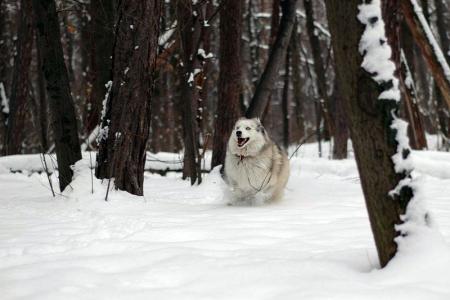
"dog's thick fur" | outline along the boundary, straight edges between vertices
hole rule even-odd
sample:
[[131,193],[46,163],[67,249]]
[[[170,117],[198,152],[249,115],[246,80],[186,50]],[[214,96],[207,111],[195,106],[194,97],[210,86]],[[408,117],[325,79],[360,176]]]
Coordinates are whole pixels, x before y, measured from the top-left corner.
[[282,196],[289,177],[289,161],[286,153],[279,148],[270,138],[258,119],[246,119],[244,118],[237,121],[228,142],[224,168],[225,180],[230,188],[231,194],[231,200],[230,205],[248,205],[268,203],[280,200]]

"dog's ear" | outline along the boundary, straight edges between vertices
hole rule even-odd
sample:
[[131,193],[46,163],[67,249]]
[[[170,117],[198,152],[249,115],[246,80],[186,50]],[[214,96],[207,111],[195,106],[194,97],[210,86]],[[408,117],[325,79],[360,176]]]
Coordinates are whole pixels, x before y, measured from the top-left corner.
[[257,126],[257,130],[256,128],[257,131],[262,133],[264,135],[266,134],[265,130],[262,124],[261,123],[260,121]]

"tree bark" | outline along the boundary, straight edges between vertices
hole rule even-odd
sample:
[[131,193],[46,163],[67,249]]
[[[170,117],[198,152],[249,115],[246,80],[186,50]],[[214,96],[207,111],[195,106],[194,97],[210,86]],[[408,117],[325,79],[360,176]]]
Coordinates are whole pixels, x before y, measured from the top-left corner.
[[[392,86],[392,82],[386,82],[379,84],[361,67],[362,57],[358,49],[364,26],[357,20],[358,6],[363,2],[359,0],[350,0],[346,1],[334,0],[326,0],[327,16],[332,37],[332,43],[336,64],[337,76],[343,97],[345,111],[348,117],[350,132],[363,191],[381,266],[385,266],[397,251],[397,245],[394,240],[398,233],[394,225],[401,223],[400,216],[404,214],[407,206],[413,195],[412,189],[408,186],[401,188],[398,195],[390,196],[389,192],[398,186],[399,182],[409,176],[406,172],[396,173],[392,157],[397,151],[396,131],[391,128],[393,116],[398,109],[398,102],[388,99],[384,100],[378,99],[381,92],[388,89]],[[409,150],[402,149],[404,159],[409,155]]]
[[38,114],[39,122],[39,133],[42,150],[41,148],[41,152],[46,152],[48,148],[48,122],[47,118],[48,114],[48,106],[47,95],[45,87],[45,80],[43,72],[43,59],[41,51],[37,44],[38,44],[38,37],[35,33],[36,50],[37,72],[37,84],[39,104],[39,110]]
[[[382,6],[383,18],[385,22],[386,32],[387,39],[392,51],[392,60],[396,66],[396,76],[399,78],[400,86],[405,102],[406,112],[407,119],[410,125],[408,129],[409,130],[410,142],[413,149],[422,149],[427,147],[426,143],[425,134],[419,114],[414,95],[405,82],[408,68],[409,68],[405,59],[402,62],[401,55],[401,20],[400,3],[397,1],[383,1]],[[401,69],[404,65],[405,70]]]
[[349,132],[347,122],[347,118],[344,107],[344,101],[341,91],[340,93],[339,83],[336,77],[334,88],[333,98],[331,102],[332,104],[331,113],[332,111],[332,120],[334,120],[334,126],[335,130],[334,135],[333,151],[332,158],[335,159],[346,159],[348,152],[348,146]]
[[30,80],[30,67],[34,33],[33,18],[33,10],[31,1],[26,0],[22,0],[19,16],[19,29],[17,43],[17,53],[14,60],[13,76],[10,100],[10,112],[7,127],[6,155],[17,154],[21,154],[22,146],[25,136],[25,125],[27,117],[27,107],[31,85]]
[[218,103],[215,120],[215,124],[213,145],[212,168],[216,166],[224,163],[227,145],[229,137],[235,123],[240,115],[240,108],[239,103],[241,92],[241,83],[242,79],[241,72],[241,56],[240,58],[241,44],[242,10],[242,5],[241,0],[229,0],[223,6],[220,13],[220,35],[219,66]]
[[201,183],[201,165],[199,149],[198,125],[196,121],[196,115],[198,95],[194,76],[194,69],[198,48],[200,41],[200,30],[197,18],[192,15],[195,7],[190,0],[179,0],[177,3],[177,13],[179,24],[179,34],[181,50],[182,64],[180,71],[182,105],[183,115],[184,145],[185,148],[183,162],[183,179],[190,178],[191,184]]
[[143,195],[143,186],[144,168],[146,157],[146,146],[149,133],[151,112],[150,108],[151,100],[151,95],[156,59],[158,43],[159,21],[162,10],[161,1],[157,0],[136,1],[132,0],[123,0],[119,3],[113,54],[113,69],[112,84],[107,103],[107,109],[105,117],[102,121],[103,130],[108,127],[106,139],[101,139],[97,159],[96,177],[101,178],[114,178],[115,188],[137,195]]
[[[450,5],[447,0],[447,4],[443,0],[435,0],[436,10],[436,17],[437,15],[436,23],[439,35],[441,46],[446,59],[447,63],[450,64],[450,34],[448,29],[450,25],[450,12],[449,14]],[[436,95],[437,107],[437,111],[440,130],[447,140],[447,143],[449,143],[450,135],[450,108],[443,103],[442,94],[438,91]]]
[[296,8],[297,0],[281,0],[282,16],[277,37],[265,68],[254,94],[249,107],[246,113],[246,117],[250,118],[257,117],[261,117],[268,104],[270,96],[272,93],[280,69],[283,64],[295,22]]
[[292,60],[292,74],[293,96],[295,107],[296,121],[300,134],[300,138],[306,136],[305,124],[305,120],[302,97],[303,96],[302,92],[301,69],[300,71],[301,64],[299,44],[300,42],[298,29],[297,22],[296,22],[291,38],[292,54],[291,52]]
[[91,90],[88,96],[86,106],[86,115],[84,119],[84,127],[86,133],[90,133],[99,123],[100,114],[102,107],[102,102],[107,91],[105,85],[112,77],[112,61],[111,57],[113,53],[114,32],[115,0],[92,0],[89,9],[91,20],[89,24],[90,29],[89,36],[88,45],[90,49],[90,57],[89,78],[91,81]]
[[[285,150],[288,151],[290,139],[290,103],[289,99],[290,75],[291,77],[290,70],[290,63],[292,50],[292,47],[290,43],[286,56],[285,63],[284,83],[283,88],[282,99],[283,131],[283,145]],[[293,41],[291,37],[291,44]]]
[[412,76],[406,56],[402,52],[401,59],[401,71],[399,75],[399,79],[401,87],[404,97],[406,109],[406,113],[408,120],[410,124],[409,129],[410,142],[413,149],[427,149],[427,143],[423,123],[420,114],[418,105]]
[[56,11],[55,2],[52,0],[33,0],[33,7],[37,20],[38,44],[43,60],[43,71],[46,81],[46,86],[52,119],[51,123],[53,130],[55,141],[55,147],[58,165],[59,177],[59,181],[61,192],[71,182],[73,173],[71,166],[81,158],[81,154],[77,131],[77,123],[73,100],[71,96],[68,76],[66,67],[64,61],[59,24]]
[[448,63],[444,60],[441,59],[444,55],[435,40],[430,29],[428,24],[424,18],[421,18],[421,11],[415,11],[419,9],[418,4],[415,8],[411,0],[401,0],[400,5],[407,24],[413,36],[423,55],[431,73],[437,84],[446,103],[450,108],[450,69]]
[[446,59],[447,63],[450,63],[450,54],[449,56],[450,48],[450,35],[449,31],[450,21],[450,12],[449,14],[450,5],[448,1],[440,0],[435,0],[436,10],[436,17],[437,15],[436,23],[443,52]]

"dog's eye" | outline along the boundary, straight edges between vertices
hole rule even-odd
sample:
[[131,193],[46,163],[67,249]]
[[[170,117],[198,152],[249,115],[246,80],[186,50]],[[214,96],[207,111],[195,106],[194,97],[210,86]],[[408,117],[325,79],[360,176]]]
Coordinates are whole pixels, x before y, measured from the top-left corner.
[[250,127],[246,127],[246,130],[250,130],[251,128]]

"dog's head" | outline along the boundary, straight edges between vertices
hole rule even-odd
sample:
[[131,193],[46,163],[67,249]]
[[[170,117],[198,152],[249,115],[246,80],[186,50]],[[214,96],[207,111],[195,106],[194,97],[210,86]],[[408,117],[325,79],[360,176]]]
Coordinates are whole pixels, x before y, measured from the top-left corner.
[[229,146],[232,153],[237,155],[252,156],[256,155],[264,146],[266,143],[268,138],[264,128],[261,123],[259,119],[255,118],[251,119],[241,118],[236,123],[231,134],[229,141]]

